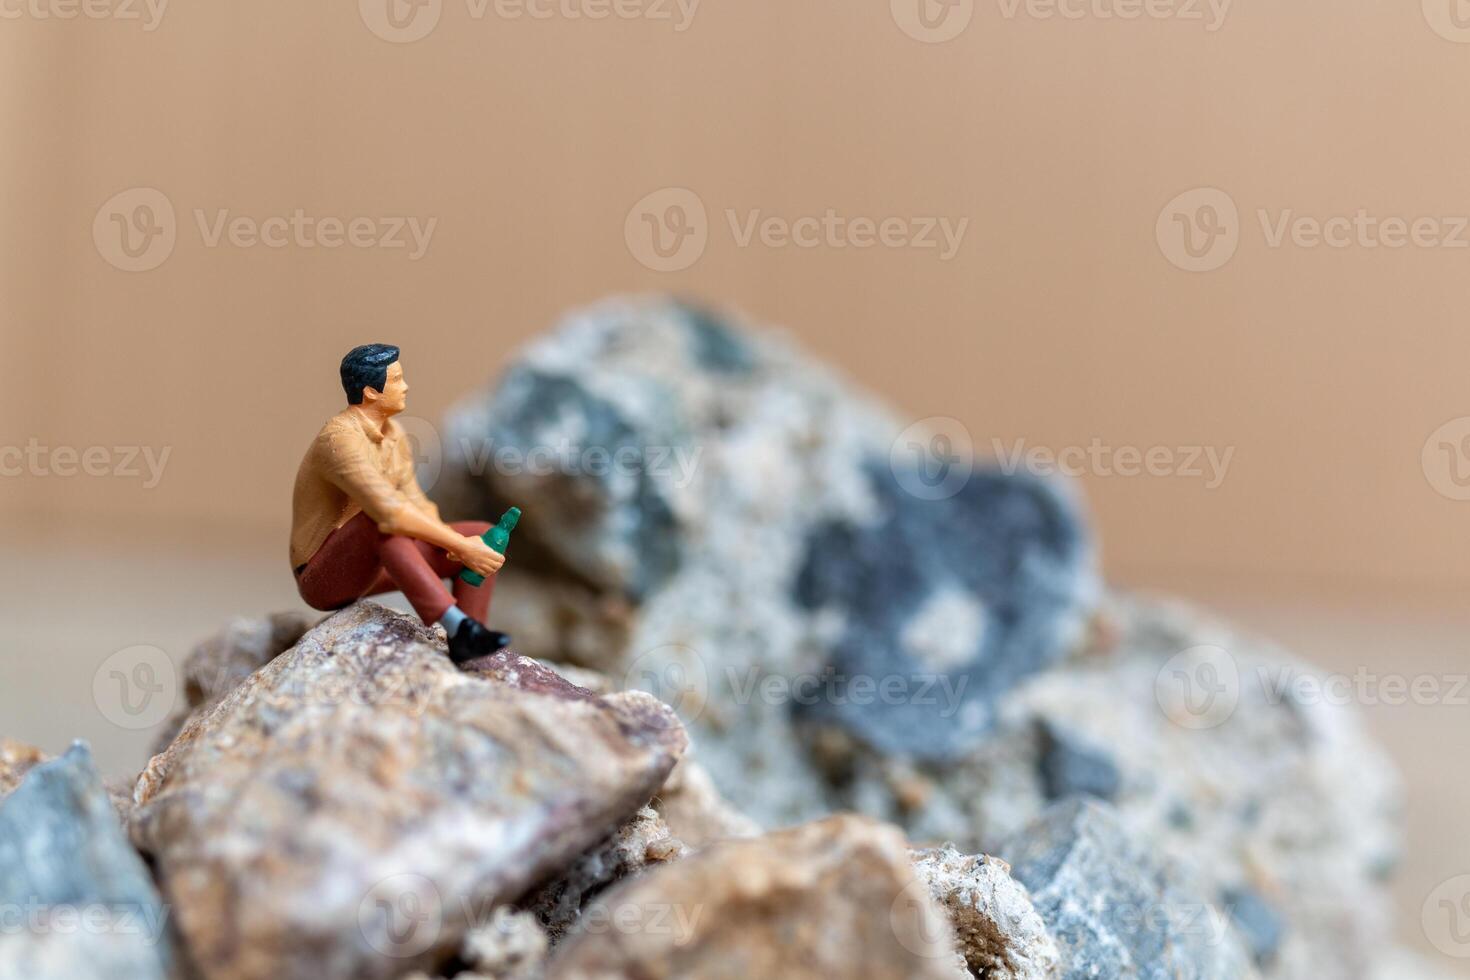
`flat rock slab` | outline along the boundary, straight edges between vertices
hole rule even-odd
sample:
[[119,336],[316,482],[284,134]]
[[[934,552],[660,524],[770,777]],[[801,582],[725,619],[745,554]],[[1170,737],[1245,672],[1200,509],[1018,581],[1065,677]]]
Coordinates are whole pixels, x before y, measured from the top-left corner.
[[548,970],[549,980],[748,980],[752,978],[880,980],[956,980],[967,976],[944,916],[914,872],[903,835],[896,829],[859,816],[839,816],[756,838],[725,841],[686,859],[660,867],[613,890],[589,907]]
[[123,835],[114,809],[86,746],[78,742],[63,757],[34,765],[0,803],[0,912],[0,979],[27,980],[165,980],[175,960],[167,910],[154,887],[147,868]]
[[568,684],[532,662],[510,664],[516,682],[506,679],[508,657],[463,673],[447,659],[440,632],[372,603],[360,603],[330,617],[191,721],[138,779],[132,829],[135,842],[156,858],[158,874],[202,972],[209,980],[377,980],[433,967],[457,950],[467,930],[490,921],[495,906],[515,900],[616,830],[654,794],[685,749],[686,736],[670,709],[640,692],[602,697]]

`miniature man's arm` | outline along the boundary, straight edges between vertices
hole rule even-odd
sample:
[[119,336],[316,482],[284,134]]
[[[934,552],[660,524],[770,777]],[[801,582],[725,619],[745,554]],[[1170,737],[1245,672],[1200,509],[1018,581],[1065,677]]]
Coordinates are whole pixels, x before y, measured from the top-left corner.
[[329,448],[330,464],[324,468],[327,477],[363,509],[384,534],[412,537],[440,548],[481,575],[493,575],[505,561],[478,537],[462,535],[438,519],[419,510],[407,494],[393,485],[347,436],[334,440]]

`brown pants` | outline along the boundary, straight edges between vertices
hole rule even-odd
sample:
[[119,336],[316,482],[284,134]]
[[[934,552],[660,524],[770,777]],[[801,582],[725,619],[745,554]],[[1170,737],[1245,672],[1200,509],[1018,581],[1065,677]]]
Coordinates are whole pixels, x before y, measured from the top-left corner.
[[[342,608],[363,597],[401,590],[426,625],[439,621],[453,601],[466,615],[485,623],[495,578],[491,576],[481,586],[470,586],[457,577],[463,566],[434,545],[407,537],[384,535],[368,515],[361,512],[332,532],[296,576],[300,596],[313,608],[324,611]],[[482,522],[456,522],[449,526],[461,534],[480,536],[492,525]],[[454,578],[453,600],[442,580]]]

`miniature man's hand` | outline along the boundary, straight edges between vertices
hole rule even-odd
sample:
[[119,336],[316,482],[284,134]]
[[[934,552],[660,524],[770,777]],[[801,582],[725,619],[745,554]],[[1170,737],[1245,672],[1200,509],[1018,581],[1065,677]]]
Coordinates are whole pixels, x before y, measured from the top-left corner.
[[461,546],[450,556],[476,573],[488,577],[494,575],[502,566],[505,560],[504,556],[490,548],[480,537],[466,536]]

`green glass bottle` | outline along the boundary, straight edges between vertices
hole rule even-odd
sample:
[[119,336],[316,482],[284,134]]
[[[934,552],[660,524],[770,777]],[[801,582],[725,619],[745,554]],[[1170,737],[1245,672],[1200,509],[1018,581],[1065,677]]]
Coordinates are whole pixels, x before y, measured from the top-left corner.
[[[521,515],[520,508],[512,507],[502,515],[497,524],[485,532],[482,539],[491,549],[503,555],[507,549],[511,532],[516,526]],[[471,586],[478,586],[484,583],[486,578],[467,567],[460,572],[459,578]]]

